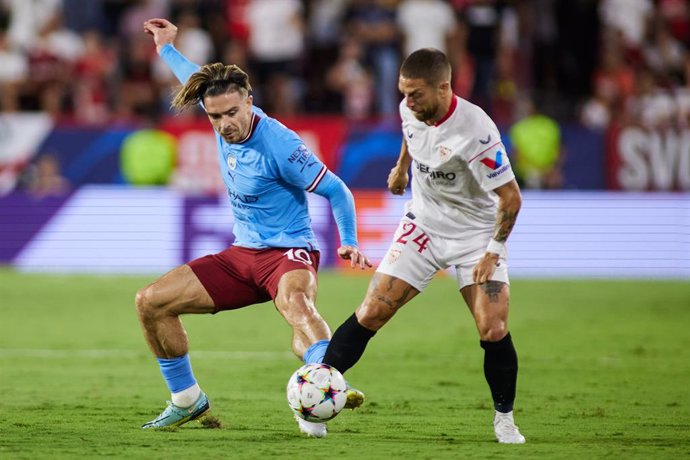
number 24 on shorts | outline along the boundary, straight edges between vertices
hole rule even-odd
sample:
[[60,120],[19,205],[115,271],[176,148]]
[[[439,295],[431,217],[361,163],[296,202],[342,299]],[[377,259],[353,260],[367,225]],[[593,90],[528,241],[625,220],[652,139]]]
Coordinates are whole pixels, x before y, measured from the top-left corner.
[[421,254],[427,247],[429,241],[429,237],[425,232],[420,230],[413,239],[413,234],[418,228],[415,223],[409,222],[405,222],[402,227],[402,233],[395,243],[407,244],[411,241],[416,244],[418,248],[417,251]]

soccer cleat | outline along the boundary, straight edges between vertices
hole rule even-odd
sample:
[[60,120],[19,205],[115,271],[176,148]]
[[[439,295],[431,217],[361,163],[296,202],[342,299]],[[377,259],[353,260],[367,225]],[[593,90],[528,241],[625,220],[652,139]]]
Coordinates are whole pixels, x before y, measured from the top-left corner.
[[363,392],[352,387],[348,384],[347,386],[346,395],[347,398],[344,407],[345,408],[353,410],[359,407],[364,403],[365,397]]
[[520,433],[518,428],[514,423],[512,410],[511,412],[507,413],[496,412],[494,419],[494,429],[497,440],[499,443],[512,444],[525,444],[525,437]]
[[187,408],[182,408],[174,405],[172,402],[168,401],[168,405],[164,411],[155,419],[142,425],[143,429],[155,428],[176,427],[202,416],[210,409],[210,402],[205,394],[202,391],[196,402]]
[[310,422],[302,419],[295,414],[295,419],[297,420],[300,431],[310,437],[321,438],[325,438],[327,435],[327,428],[325,423]]

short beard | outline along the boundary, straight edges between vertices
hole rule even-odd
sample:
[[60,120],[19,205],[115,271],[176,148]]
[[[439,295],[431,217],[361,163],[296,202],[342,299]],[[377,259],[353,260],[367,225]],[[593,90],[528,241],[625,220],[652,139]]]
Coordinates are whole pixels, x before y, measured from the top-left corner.
[[434,116],[436,116],[436,112],[438,111],[438,107],[436,107],[432,110],[433,109],[428,109],[421,112],[414,112],[414,114],[415,118],[423,123],[425,123],[430,120],[433,120]]

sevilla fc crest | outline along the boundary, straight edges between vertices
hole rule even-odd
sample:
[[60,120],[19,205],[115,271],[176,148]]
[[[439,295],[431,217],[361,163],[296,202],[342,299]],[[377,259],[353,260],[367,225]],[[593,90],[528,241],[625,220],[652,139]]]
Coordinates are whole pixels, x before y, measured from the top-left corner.
[[451,153],[452,153],[450,149],[444,146],[441,146],[439,152],[439,154],[441,161],[445,161],[450,157]]
[[392,264],[392,263],[396,262],[401,254],[401,250],[397,249],[392,249],[388,252],[387,259],[388,263]]

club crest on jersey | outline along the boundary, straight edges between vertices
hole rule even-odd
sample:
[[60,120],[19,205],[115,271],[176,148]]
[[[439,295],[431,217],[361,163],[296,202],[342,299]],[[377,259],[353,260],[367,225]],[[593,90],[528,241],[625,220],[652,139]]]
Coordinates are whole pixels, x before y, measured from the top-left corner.
[[400,256],[402,251],[399,249],[390,249],[387,256],[387,262],[391,264],[397,261]]
[[441,146],[439,150],[439,154],[440,158],[442,161],[446,161],[450,156],[452,152],[451,151],[450,149],[444,146]]
[[227,165],[230,170],[235,170],[237,161],[236,157],[233,155],[228,155],[227,160]]

